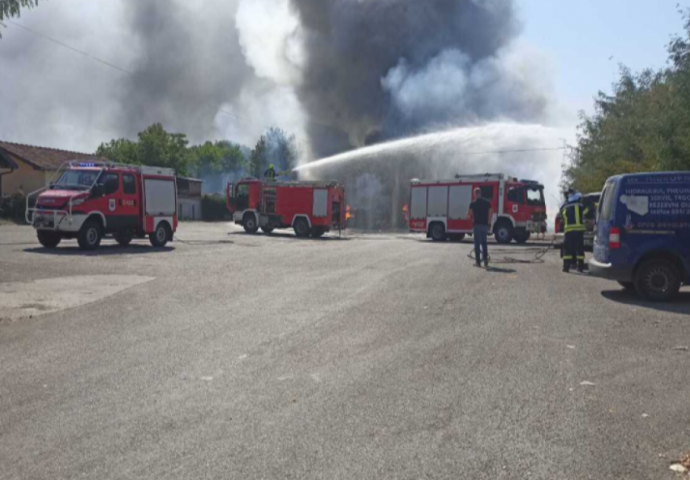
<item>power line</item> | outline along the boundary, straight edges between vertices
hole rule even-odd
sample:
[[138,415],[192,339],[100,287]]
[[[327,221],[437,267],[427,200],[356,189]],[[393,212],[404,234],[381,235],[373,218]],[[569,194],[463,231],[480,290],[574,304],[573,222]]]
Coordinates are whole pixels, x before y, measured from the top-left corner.
[[29,32],[42,38],[88,58],[98,62],[123,73],[132,75],[134,73],[123,68],[101,59],[90,54],[59,41],[42,33],[11,20],[7,20],[8,23]]

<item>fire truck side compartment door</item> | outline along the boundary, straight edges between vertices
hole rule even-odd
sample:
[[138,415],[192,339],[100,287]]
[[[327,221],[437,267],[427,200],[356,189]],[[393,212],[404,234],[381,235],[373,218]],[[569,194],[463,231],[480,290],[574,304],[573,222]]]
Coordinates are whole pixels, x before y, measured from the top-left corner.
[[328,189],[314,189],[313,194],[313,216],[322,218],[328,216]]
[[422,219],[426,220],[427,216],[427,187],[413,187],[411,190],[411,219],[415,220]]
[[170,216],[176,213],[175,183],[173,179],[167,180],[146,178],[144,182],[146,205],[146,215],[153,216]]
[[450,187],[449,200],[449,220],[464,220],[468,219],[469,207],[472,201],[472,189],[471,185],[462,185],[458,186],[454,186]]
[[435,186],[433,187],[429,187],[428,204],[428,217],[446,217],[448,213],[448,186]]

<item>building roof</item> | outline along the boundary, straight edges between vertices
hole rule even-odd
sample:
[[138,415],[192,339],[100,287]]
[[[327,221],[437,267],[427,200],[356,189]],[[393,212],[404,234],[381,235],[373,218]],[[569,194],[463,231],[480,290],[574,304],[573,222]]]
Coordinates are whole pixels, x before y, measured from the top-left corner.
[[[38,170],[56,170],[65,162],[74,160],[81,161],[106,161],[108,160],[91,154],[48,148],[1,141],[0,142],[0,159],[3,153],[7,153],[16,157]],[[5,160],[11,160],[6,157]]]

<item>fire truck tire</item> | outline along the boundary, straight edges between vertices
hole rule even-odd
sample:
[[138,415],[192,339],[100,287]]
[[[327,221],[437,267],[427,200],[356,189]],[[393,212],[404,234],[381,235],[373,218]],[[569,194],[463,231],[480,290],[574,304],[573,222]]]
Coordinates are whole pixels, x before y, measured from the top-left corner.
[[91,219],[84,224],[80,230],[77,238],[80,249],[85,250],[94,250],[99,247],[103,236],[101,224]]
[[323,236],[326,233],[325,229],[316,227],[312,229],[311,234],[312,238],[319,238]]
[[253,234],[258,233],[259,227],[257,223],[256,218],[253,214],[248,213],[244,215],[243,220],[243,226],[246,232],[246,233]]
[[166,222],[161,221],[156,228],[154,232],[150,234],[150,240],[151,244],[155,247],[160,248],[164,247],[169,241],[171,236],[171,232],[170,228]]
[[294,230],[297,237],[301,238],[305,238],[309,237],[310,233],[310,229],[309,224],[305,218],[297,218],[294,223]]
[[114,235],[114,237],[116,241],[120,246],[124,247],[129,246],[133,238],[132,234],[126,233],[119,233]]
[[430,230],[430,236],[433,241],[441,242],[439,241],[446,241],[447,238],[444,224],[439,222],[431,223]]
[[61,240],[61,236],[57,232],[49,231],[43,231],[39,230],[37,233],[38,239],[42,246],[49,249],[56,248],[60,244]]
[[266,227],[261,227],[261,230],[266,234],[271,234],[274,230],[274,228],[272,227],[264,226]]
[[498,223],[494,229],[494,233],[497,243],[502,244],[510,244],[514,237],[514,230],[511,224],[507,221],[503,221]]

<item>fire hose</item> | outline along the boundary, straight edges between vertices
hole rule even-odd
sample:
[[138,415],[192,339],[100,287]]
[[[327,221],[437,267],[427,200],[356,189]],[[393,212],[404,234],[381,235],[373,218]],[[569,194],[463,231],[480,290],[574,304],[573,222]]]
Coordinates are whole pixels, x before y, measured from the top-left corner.
[[[521,259],[505,256],[501,259],[496,260],[492,260],[491,253],[498,255],[514,254],[518,251],[516,248],[506,249],[489,249],[489,259],[491,263],[498,264],[533,264],[544,263],[543,259],[549,251],[553,249],[558,239],[555,235],[550,244],[544,247],[526,248],[519,250],[520,253],[534,253],[534,257],[531,259]],[[468,258],[476,261],[475,252],[473,249],[468,255]]]

